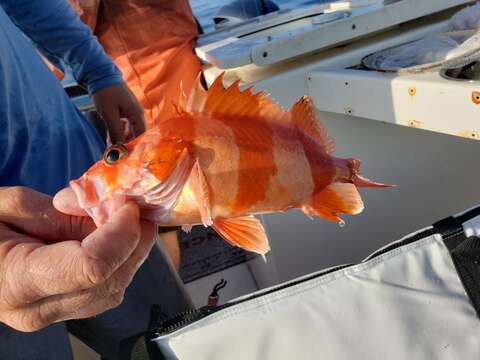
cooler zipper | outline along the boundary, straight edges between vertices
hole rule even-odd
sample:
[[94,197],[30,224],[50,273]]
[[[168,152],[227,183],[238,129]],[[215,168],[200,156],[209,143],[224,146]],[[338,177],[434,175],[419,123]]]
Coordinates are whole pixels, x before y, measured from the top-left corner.
[[262,292],[260,292],[250,296],[218,306],[204,306],[200,308],[180,313],[172,318],[162,322],[154,332],[154,337],[167,335],[191,324],[221,310],[252,300],[256,298],[264,296],[274,292],[280,291],[286,288],[291,287],[324,275],[352,266],[353,264],[347,264],[334,267],[308,277],[292,281],[287,283]]
[[[181,313],[172,318],[161,323],[159,327],[154,332],[154,336],[162,336],[167,335],[219,311],[274,292],[280,291],[286,288],[294,286],[348,267],[354,266],[357,264],[347,264],[334,267],[310,276],[298,280],[294,280],[262,292],[259,292],[250,296],[218,306],[207,306]],[[447,232],[442,231],[436,224],[431,228],[414,235],[401,241],[392,244],[372,254],[362,262],[368,261],[400,247],[404,246],[437,233],[442,233],[444,240],[456,235],[464,229],[456,227]],[[476,208],[459,217],[455,220],[463,222],[480,212],[480,208]],[[451,217],[448,222],[452,221]]]

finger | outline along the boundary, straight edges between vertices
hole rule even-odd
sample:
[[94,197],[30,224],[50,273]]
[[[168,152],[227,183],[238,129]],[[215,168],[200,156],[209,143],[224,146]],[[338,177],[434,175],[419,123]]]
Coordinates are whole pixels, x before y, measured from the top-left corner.
[[123,301],[124,289],[120,292],[112,294],[108,293],[104,287],[98,287],[64,295],[58,295],[45,298],[38,301],[32,304],[12,310],[2,311],[1,318],[2,322],[19,331],[26,332],[38,331],[47,326],[57,322],[73,319],[79,319],[92,317],[117,306]]
[[71,187],[68,187],[61,190],[54,196],[53,201],[53,206],[59,211],[66,214],[78,216],[88,216],[84,209],[81,208],[78,203],[77,197]]
[[139,243],[141,232],[137,205],[129,203],[116,212],[109,223],[104,225],[93,232],[82,241],[66,241],[46,246],[37,247],[33,249],[26,246],[17,247],[11,251],[16,266],[12,267],[15,272],[7,274],[7,280],[16,281],[10,287],[16,289],[17,293],[12,295],[18,304],[34,301],[51,295],[64,294],[94,287],[105,282],[132,254]]
[[0,189],[0,222],[16,228],[24,233],[37,237],[48,242],[53,242],[68,239],[80,240],[84,238],[95,229],[95,225],[91,219],[68,216],[58,211],[53,207],[51,197],[28,188],[22,187],[5,187]]
[[135,137],[134,131],[132,126],[127,118],[122,118],[122,120],[124,128],[124,133],[125,143],[127,143],[133,140]]
[[143,111],[136,101],[134,102],[136,103],[131,104],[131,108],[127,111],[126,112],[126,116],[133,130],[133,133],[135,137],[141,134],[145,131],[145,124],[144,115]]
[[109,280],[110,286],[117,287],[125,283],[130,283],[136,272],[148,256],[157,238],[156,224],[146,221],[142,221],[141,224],[142,232],[140,240],[137,247],[129,258],[112,276]]
[[116,106],[109,105],[100,108],[99,110],[100,114],[103,118],[108,128],[109,133],[111,140],[112,144],[120,143],[124,143],[123,126],[120,120],[120,109]]
[[127,288],[136,272],[147,257],[155,241],[155,228],[154,224],[144,221],[142,224],[142,234],[141,239],[137,247],[130,257],[104,284],[88,289],[67,294],[50,296],[16,310],[23,313],[21,319],[15,318],[15,312],[10,318],[10,325],[21,331],[35,331],[55,322],[91,317],[117,306],[122,302],[125,289]]
[[135,96],[130,90],[131,89],[126,88],[126,96],[129,98],[122,102],[121,111],[121,115],[128,120],[134,136],[138,136],[145,131],[145,125],[144,112],[142,107],[138,101]]

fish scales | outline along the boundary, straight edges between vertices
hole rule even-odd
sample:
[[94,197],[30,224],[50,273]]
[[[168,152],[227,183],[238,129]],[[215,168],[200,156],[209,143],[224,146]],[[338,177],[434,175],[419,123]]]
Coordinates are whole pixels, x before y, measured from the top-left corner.
[[118,208],[127,201],[137,201],[143,218],[165,226],[178,225],[186,227],[199,224],[212,227],[229,243],[264,255],[269,249],[268,240],[261,222],[251,215],[284,211],[293,208],[301,209],[307,216],[318,216],[328,220],[341,222],[341,214],[354,215],[360,213],[364,206],[357,187],[379,188],[389,186],[363,178],[359,172],[360,162],[356,159],[343,159],[334,157],[335,143],[319,120],[312,101],[307,97],[301,97],[289,111],[285,111],[262,92],[254,94],[252,88],[241,91],[237,82],[225,89],[220,75],[208,90],[204,90],[199,80],[188,97],[181,96],[176,104],[177,116],[159,121],[142,135],[125,145],[117,144],[107,149],[102,160],[93,166],[80,178],[70,183],[81,207],[99,224],[105,223]]

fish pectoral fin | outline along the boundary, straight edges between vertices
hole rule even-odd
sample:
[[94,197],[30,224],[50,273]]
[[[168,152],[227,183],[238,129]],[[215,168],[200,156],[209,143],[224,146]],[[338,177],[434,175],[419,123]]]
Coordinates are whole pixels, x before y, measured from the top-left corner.
[[205,226],[211,226],[213,223],[211,215],[211,205],[210,188],[207,180],[203,171],[200,166],[198,159],[194,165],[191,172],[190,179],[193,192],[201,216],[202,222]]
[[352,215],[359,214],[364,209],[364,205],[355,185],[348,183],[332,183],[314,196],[310,204],[306,204],[301,207],[301,210],[308,216],[316,215],[328,220],[342,223],[343,222],[339,215],[342,214]]
[[241,216],[243,217],[227,218],[216,218],[213,223],[213,227],[222,238],[229,244],[240,247],[246,250],[254,252],[263,255],[267,253],[270,249],[267,237],[263,226],[259,220],[252,216]]

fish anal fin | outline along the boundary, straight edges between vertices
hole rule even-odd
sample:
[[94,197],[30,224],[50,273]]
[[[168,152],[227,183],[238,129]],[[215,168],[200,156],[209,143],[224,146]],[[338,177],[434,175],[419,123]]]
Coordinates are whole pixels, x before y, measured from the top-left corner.
[[229,244],[240,247],[246,250],[254,252],[263,255],[267,253],[270,249],[267,236],[261,222],[253,216],[241,216],[243,217],[227,218],[216,218],[213,223],[213,227],[222,238]]
[[327,220],[339,223],[343,223],[343,220],[335,213],[325,208],[319,207],[314,208],[310,205],[303,205],[301,208],[302,212],[310,218],[311,218],[312,220],[313,216],[317,216]]
[[314,196],[310,204],[306,204],[301,207],[302,211],[308,216],[315,215],[324,218],[328,220],[342,223],[343,222],[339,216],[340,214],[355,215],[360,213],[364,210],[364,205],[355,185],[348,183],[332,183]]
[[327,154],[333,154],[335,150],[335,143],[333,138],[329,136],[327,129],[322,124],[319,119],[315,108],[313,102],[310,97],[304,96],[295,103],[291,109],[291,120],[294,127],[301,132],[307,135],[320,145]]
[[211,215],[211,198],[209,185],[204,173],[200,166],[198,159],[194,165],[191,172],[190,179],[191,185],[195,199],[197,203],[199,211],[201,215],[202,223],[206,226],[211,226],[213,223]]

